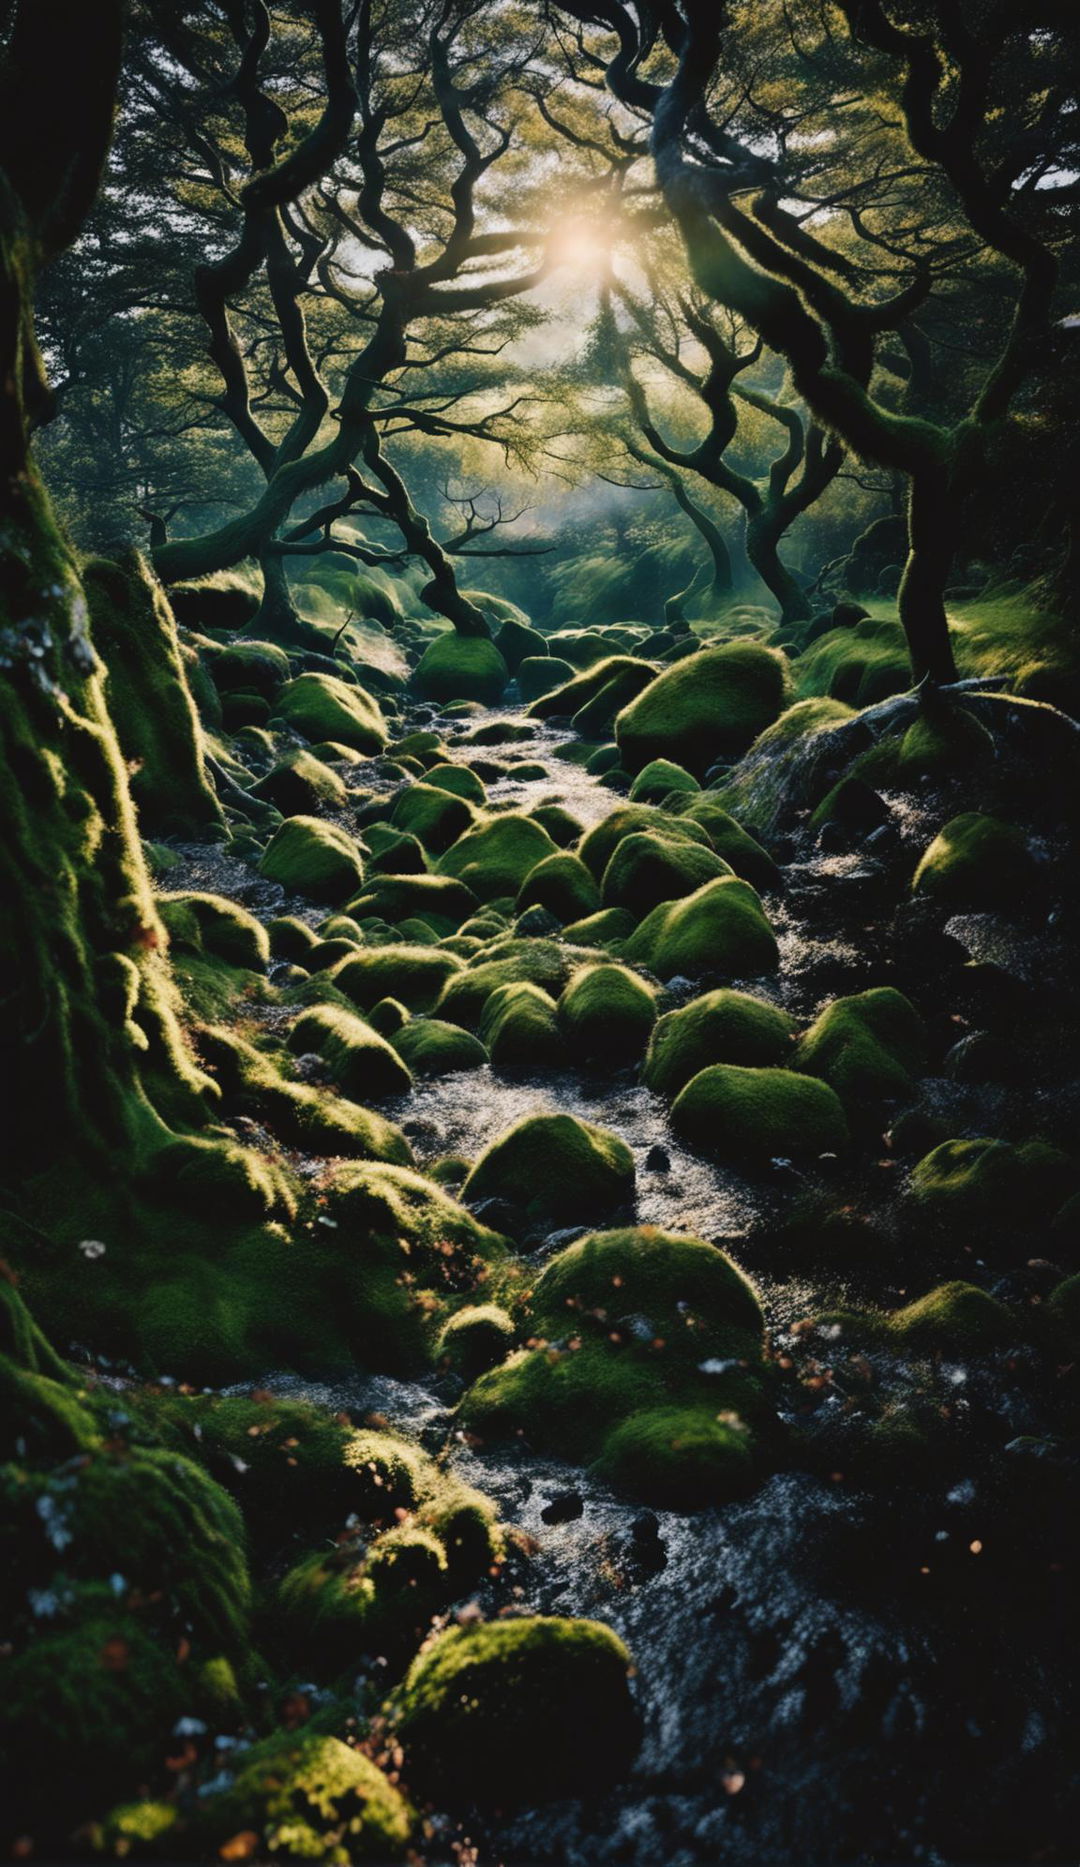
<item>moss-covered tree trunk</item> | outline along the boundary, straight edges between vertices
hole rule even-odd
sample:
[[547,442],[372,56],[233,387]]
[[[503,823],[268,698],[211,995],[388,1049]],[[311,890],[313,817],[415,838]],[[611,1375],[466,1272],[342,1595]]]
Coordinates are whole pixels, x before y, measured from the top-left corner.
[[778,548],[778,536],[766,510],[747,517],[746,546],[748,559],[780,607],[782,625],[808,620],[812,612],[807,594],[780,559]]
[[909,549],[898,592],[898,613],[905,632],[915,681],[929,680],[943,685],[958,678],[945,606],[945,596],[955,544],[955,511],[948,468],[934,464],[913,475],[910,485],[908,517]]

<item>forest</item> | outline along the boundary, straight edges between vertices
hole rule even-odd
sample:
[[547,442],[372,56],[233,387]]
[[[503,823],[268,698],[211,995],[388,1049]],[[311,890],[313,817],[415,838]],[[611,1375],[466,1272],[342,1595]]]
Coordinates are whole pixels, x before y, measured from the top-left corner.
[[5,1105],[0,1130],[0,1829],[12,1861],[411,1863],[411,1867],[728,1867],[1076,1862],[1080,1831],[1080,890],[1080,21],[1073,0],[0,0],[0,907]]

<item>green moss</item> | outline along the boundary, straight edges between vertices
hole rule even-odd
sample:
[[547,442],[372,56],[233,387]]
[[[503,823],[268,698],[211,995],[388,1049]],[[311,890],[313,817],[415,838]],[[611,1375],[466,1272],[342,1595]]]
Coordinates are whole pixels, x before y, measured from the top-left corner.
[[994,818],[970,812],[950,820],[925,851],[916,870],[912,885],[914,891],[955,912],[1006,911],[1021,909],[1027,904],[1036,870],[1026,839],[1019,830]]
[[290,894],[298,894],[318,902],[339,903],[357,890],[363,879],[361,848],[349,834],[335,825],[313,817],[293,816],[280,825],[268,845],[260,865],[260,871],[266,879],[278,883]]
[[501,697],[509,679],[507,664],[492,641],[482,637],[465,637],[449,631],[437,637],[425,651],[411,678],[412,689],[423,698],[435,701],[473,700],[493,706]]
[[616,735],[625,768],[636,774],[657,758],[671,759],[697,777],[719,756],[746,752],[756,737],[778,717],[785,703],[787,686],[786,660],[779,652],[751,643],[732,643],[691,655],[656,678],[637,699],[623,709],[616,721]]
[[200,1854],[207,1848],[219,1853],[239,1835],[254,1835],[258,1852],[275,1859],[316,1860],[343,1867],[354,1861],[397,1859],[407,1848],[415,1818],[401,1793],[364,1753],[333,1737],[309,1731],[270,1738],[242,1753],[232,1783],[200,1803],[190,1831]]
[[556,1224],[605,1215],[632,1197],[635,1174],[633,1157],[623,1141],[609,1132],[565,1114],[527,1116],[490,1144],[474,1166],[463,1188],[463,1198],[471,1202],[491,1197],[511,1200],[525,1209],[530,1219]]
[[495,638],[495,644],[503,658],[512,677],[517,675],[521,664],[527,658],[546,657],[548,652],[546,638],[536,630],[516,618],[511,617],[504,621]]
[[583,737],[601,736],[609,729],[618,709],[639,694],[655,675],[655,667],[629,656],[613,655],[605,644],[604,653],[580,673],[563,685],[547,692],[529,707],[530,717],[544,719],[569,716]]
[[488,999],[503,986],[528,983],[554,994],[561,991],[572,970],[572,963],[562,947],[555,942],[536,938],[498,940],[447,982],[437,1005],[438,1015],[471,1028],[480,1025]]
[[449,1630],[421,1654],[411,1667],[392,1713],[397,1736],[405,1749],[408,1780],[424,1791],[456,1806],[538,1800],[595,1790],[628,1771],[638,1744],[638,1721],[628,1689],[629,1653],[610,1630],[593,1622],[530,1617]]
[[1015,1224],[1035,1227],[1046,1224],[1078,1188],[1080,1168],[1072,1157],[1037,1140],[1014,1145],[985,1137],[944,1141],[922,1158],[913,1169],[908,1193],[931,1218],[942,1225],[975,1224],[993,1228]]
[[428,1012],[439,998],[447,983],[463,971],[462,962],[451,953],[426,946],[390,944],[365,950],[342,962],[332,974],[334,984],[354,1003],[364,1009],[387,997],[396,998],[413,1011]]
[[920,1299],[889,1315],[887,1320],[889,1332],[908,1353],[928,1353],[966,1357],[992,1352],[1015,1344],[1022,1332],[1006,1306],[973,1285],[956,1281],[939,1286]]
[[[815,802],[821,788],[816,782],[828,729],[853,717],[852,709],[839,701],[821,697],[803,699],[785,711],[773,725],[765,730],[728,777],[712,789],[721,805],[734,813],[743,826],[759,834],[768,834],[785,810]],[[739,866],[729,855],[733,868]]]
[[[400,1272],[435,1278],[442,1289],[453,1290],[468,1287],[472,1279],[484,1280],[483,1266],[500,1261],[505,1255],[505,1242],[439,1186],[421,1174],[407,1169],[366,1163],[339,1167],[328,1189],[329,1211],[346,1249],[353,1240],[361,1255],[386,1246]],[[362,1288],[362,1264],[357,1266]]]
[[486,820],[482,819],[463,835],[441,859],[439,866],[441,873],[461,879],[481,901],[490,901],[505,895],[516,895],[533,868],[543,859],[556,853],[556,845],[538,823],[531,818],[510,812]]
[[331,675],[309,672],[300,675],[285,686],[277,697],[274,715],[314,745],[324,742],[336,742],[368,756],[378,756],[388,740],[387,729],[379,706],[365,690]]
[[490,1303],[463,1308],[449,1319],[440,1334],[437,1347],[438,1359],[452,1371],[471,1381],[484,1371],[503,1361],[513,1346],[516,1332],[512,1318],[498,1305]]
[[188,683],[185,659],[169,603],[138,550],[127,548],[115,561],[93,560],[84,567],[83,579],[95,639],[107,667],[106,699],[125,760],[131,769],[131,790],[144,831],[178,835],[222,830],[223,815],[206,768],[203,736]]
[[707,792],[687,801],[679,811],[680,821],[697,823],[706,831],[717,854],[729,864],[733,872],[760,891],[778,889],[782,884],[781,871],[766,850]]
[[473,913],[478,905],[476,897],[464,884],[447,875],[388,875],[370,878],[361,891],[349,905],[349,912],[359,918],[377,918],[393,924],[415,917],[424,918],[433,930],[444,934],[456,931]]
[[471,804],[481,807],[486,803],[487,794],[484,784],[468,765],[454,763],[437,763],[427,770],[425,781],[428,785],[462,798]]
[[517,670],[517,681],[522,702],[532,702],[560,687],[572,679],[574,670],[570,662],[558,656],[549,654],[542,656],[531,656],[522,661]]
[[922,777],[941,779],[970,772],[986,764],[994,755],[994,740],[988,729],[964,708],[955,708],[940,715],[923,713],[906,732],[900,745],[896,770],[901,781]]
[[172,945],[199,953],[205,952],[237,967],[257,972],[264,972],[271,956],[268,932],[257,919],[233,900],[209,893],[164,893],[158,897],[158,907]]
[[679,975],[694,978],[713,971],[747,978],[778,970],[779,960],[778,945],[755,890],[736,877],[721,876],[680,900],[665,902],[652,910],[624,946],[624,957],[646,966],[663,980]]
[[659,758],[650,762],[639,771],[631,787],[629,795],[631,801],[658,804],[673,793],[689,796],[699,794],[701,788],[697,780],[681,766],[667,759]]
[[411,785],[400,793],[394,804],[391,817],[398,829],[413,835],[433,854],[445,851],[472,826],[476,819],[476,812],[469,800],[445,787],[424,782]]
[[266,641],[244,640],[210,651],[206,650],[214,683],[221,693],[236,691],[252,692],[271,700],[289,679],[291,671],[288,655],[283,648]]
[[[202,1051],[218,1076],[228,1110],[264,1121],[282,1141],[310,1152],[383,1160],[400,1165],[411,1164],[412,1153],[401,1131],[385,1118],[353,1101],[305,1082],[289,1080],[283,1071],[284,1055],[278,1061],[248,1044],[231,1032],[218,1027],[200,1033]],[[347,1007],[335,1005],[325,1008],[340,1016],[350,1017]],[[363,1093],[371,1093],[365,1079]]]
[[372,1100],[408,1093],[412,1086],[412,1077],[406,1064],[385,1038],[358,1017],[333,1007],[314,1007],[302,1013],[294,1023],[289,1035],[289,1048],[298,1054],[314,1051],[321,1056],[335,1084],[350,1098]]
[[728,1410],[720,1414],[704,1406],[654,1408],[637,1412],[613,1430],[592,1469],[594,1474],[618,1493],[658,1508],[685,1512],[722,1504],[746,1495],[754,1488],[756,1475],[751,1434],[738,1415]]
[[565,848],[576,842],[584,834],[582,824],[559,803],[546,803],[538,806],[528,814],[541,826],[559,848]]
[[528,1303],[531,1330],[550,1339],[582,1334],[606,1341],[626,1317],[648,1326],[632,1333],[640,1339],[662,1340],[665,1354],[695,1363],[707,1355],[735,1357],[751,1363],[760,1360],[764,1341],[764,1318],[753,1286],[721,1250],[695,1237],[644,1226],[593,1233],[566,1247],[548,1262],[535,1283]]
[[376,873],[399,875],[412,874],[417,875],[427,873],[428,863],[427,853],[418,838],[409,833],[392,830],[386,825],[365,825],[364,838],[370,852],[367,867],[368,880],[373,879]]
[[568,852],[559,852],[543,859],[534,867],[519,890],[516,904],[519,911],[535,906],[542,906],[564,923],[576,921],[596,911],[600,906],[600,892],[591,873],[578,856]]
[[693,843],[672,840],[661,831],[634,832],[619,841],[604,872],[602,887],[603,902],[606,907],[624,907],[638,918],[661,903],[692,894],[708,882],[733,873],[728,864],[711,850]]
[[501,984],[486,996],[479,1028],[492,1065],[497,1069],[546,1069],[564,1067],[568,1060],[555,1000],[538,985],[525,981]]
[[748,994],[722,988],[697,997],[688,1004],[659,1018],[653,1031],[642,1077],[649,1088],[671,1100],[701,1071],[713,1063],[757,1067],[783,1064],[791,1054],[796,1022],[787,1013]]
[[857,708],[866,707],[911,688],[910,660],[900,623],[868,618],[869,631],[862,624],[832,629],[809,647],[794,665],[794,676],[801,696],[827,696]]
[[904,995],[886,986],[830,1002],[800,1039],[794,1053],[793,1067],[826,1081],[836,1092],[853,1119],[863,1110],[910,1094],[915,1076],[926,1067],[926,1038],[922,1020]]
[[633,933],[636,923],[634,915],[622,907],[602,910],[564,927],[561,937],[566,941],[584,947],[597,947],[618,950],[622,943]]
[[774,1068],[747,1068],[720,1063],[703,1069],[683,1088],[672,1105],[671,1118],[674,1129],[697,1150],[754,1166],[775,1157],[801,1158],[845,1149],[849,1136],[843,1107],[833,1090],[817,1079]]
[[285,816],[304,813],[313,813],[323,806],[337,810],[345,804],[347,795],[345,784],[337,774],[310,751],[298,747],[277,763],[250,788],[255,796],[271,804]]
[[432,1077],[480,1068],[488,1062],[488,1054],[483,1044],[474,1036],[457,1025],[433,1018],[416,1018],[403,1025],[393,1036],[393,1045],[414,1076]]
[[620,841],[633,834],[644,833],[659,835],[680,844],[694,844],[708,849],[711,845],[709,835],[703,827],[680,816],[676,817],[647,805],[629,804],[618,807],[586,834],[580,844],[578,853],[597,880],[601,880]]
[[481,1443],[518,1440],[531,1449],[586,1464],[600,1455],[608,1433],[638,1410],[671,1404],[668,1372],[662,1357],[642,1350],[621,1349],[575,1336],[563,1347],[550,1345],[519,1350],[477,1379],[459,1404],[457,1419],[462,1428]]
[[656,1016],[654,993],[640,978],[622,966],[604,963],[584,967],[572,977],[559,1002],[559,1016],[573,1057],[619,1065],[638,1060],[645,1051]]

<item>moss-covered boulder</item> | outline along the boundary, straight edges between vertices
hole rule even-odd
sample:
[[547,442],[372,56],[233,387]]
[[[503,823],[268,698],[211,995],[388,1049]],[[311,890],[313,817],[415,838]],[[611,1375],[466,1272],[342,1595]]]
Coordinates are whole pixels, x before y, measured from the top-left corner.
[[757,1478],[751,1429],[734,1411],[700,1405],[646,1408],[631,1415],[608,1435],[602,1453],[592,1468],[594,1475],[620,1494],[658,1508],[686,1512],[727,1503],[753,1491]]
[[925,851],[915,871],[912,885],[914,892],[956,913],[985,911],[1024,912],[1037,871],[1026,839],[1018,829],[986,815],[967,813],[950,820]]
[[906,784],[916,779],[941,780],[971,772],[987,765],[993,760],[995,749],[993,735],[969,710],[956,708],[940,713],[924,711],[907,730],[900,744],[896,761],[896,776]]
[[365,949],[339,963],[331,975],[335,987],[361,1009],[370,1008],[385,998],[395,998],[414,1012],[429,1012],[451,978],[464,970],[461,958],[444,950],[424,945],[388,944]]
[[502,624],[495,637],[495,645],[505,662],[511,676],[517,676],[521,663],[527,658],[547,657],[548,651],[547,639],[538,631],[513,617],[508,617]]
[[690,843],[709,849],[712,842],[706,829],[682,816],[673,816],[648,805],[628,804],[619,806],[592,828],[583,838],[577,852],[598,881],[602,878],[619,842],[630,835],[643,833],[659,835],[682,844]]
[[468,799],[443,786],[422,782],[410,785],[398,795],[391,812],[391,821],[401,831],[415,836],[425,848],[434,854],[443,852],[470,828],[477,814]]
[[338,904],[356,892],[363,880],[362,847],[339,826],[314,817],[293,816],[281,824],[268,844],[260,864],[260,871],[266,879],[278,883],[289,895],[298,894],[314,901]]
[[465,799],[469,803],[482,807],[486,801],[486,787],[478,775],[466,764],[440,762],[428,767],[424,783]]
[[493,1303],[469,1306],[457,1311],[447,1322],[439,1336],[437,1350],[439,1362],[469,1381],[503,1360],[513,1347],[516,1334],[514,1322],[506,1310]]
[[209,657],[210,671],[215,685],[222,694],[237,691],[256,693],[271,701],[290,678],[291,670],[288,654],[283,648],[271,642],[242,638],[214,651],[203,650]]
[[631,802],[657,804],[674,794],[688,797],[701,794],[699,781],[681,766],[667,759],[661,758],[651,761],[639,771],[630,788],[629,797]]
[[1007,1306],[970,1283],[955,1281],[933,1288],[928,1294],[887,1316],[889,1334],[907,1353],[932,1354],[962,1358],[992,1353],[1016,1344],[1025,1332]]
[[578,841],[584,832],[584,825],[560,804],[552,802],[541,804],[528,813],[546,832],[559,849],[567,848]]
[[603,948],[615,952],[620,950],[623,942],[633,933],[636,923],[635,916],[626,909],[612,908],[602,910],[563,927],[561,938],[582,947]]
[[615,848],[603,875],[602,894],[604,907],[624,907],[638,918],[662,903],[689,895],[712,880],[734,874],[729,865],[711,850],[692,842],[676,841],[657,831],[636,832],[621,839]]
[[462,1198],[472,1204],[490,1197],[508,1200],[523,1208],[532,1221],[555,1224],[604,1216],[632,1199],[635,1179],[634,1157],[618,1136],[568,1115],[533,1115],[524,1118],[490,1144],[474,1166],[462,1190]]
[[386,725],[376,701],[362,688],[325,673],[307,672],[290,681],[278,694],[273,715],[314,745],[329,742],[339,743],[368,756],[376,756],[385,746],[388,736]]
[[478,1038],[458,1025],[434,1018],[412,1018],[394,1033],[392,1041],[395,1049],[414,1076],[433,1077],[481,1068],[488,1060],[487,1050]]
[[488,999],[502,986],[528,982],[555,996],[561,992],[573,969],[573,961],[562,946],[551,940],[534,937],[500,939],[483,949],[446,983],[437,1004],[438,1015],[471,1028],[480,1025]]
[[332,768],[307,749],[297,748],[273,766],[269,772],[251,787],[253,795],[272,805],[284,815],[313,814],[321,808],[340,809],[345,803],[347,794],[344,782]]
[[764,1343],[764,1317],[755,1289],[724,1252],[699,1238],[643,1226],[592,1233],[559,1251],[537,1278],[528,1303],[531,1332],[555,1340],[584,1333],[604,1340],[632,1318],[635,1336],[663,1341],[665,1355],[694,1363],[708,1356],[729,1356],[752,1362],[760,1359]]
[[360,892],[348,905],[348,913],[359,921],[366,919],[379,919],[392,925],[411,918],[421,918],[439,935],[456,931],[475,911],[479,903],[471,890],[454,878],[427,874],[383,874],[369,878]]
[[849,1137],[843,1106],[832,1089],[822,1082],[787,1070],[716,1064],[703,1069],[682,1089],[671,1107],[672,1127],[697,1151],[753,1166],[777,1157],[802,1159],[846,1148]]
[[584,967],[570,980],[559,1002],[559,1013],[570,1056],[592,1062],[602,1061],[617,1066],[637,1061],[645,1051],[656,1016],[654,991],[634,973],[620,965],[602,963]]
[[863,1110],[908,1095],[912,1091],[914,1077],[926,1067],[926,1033],[921,1019],[906,996],[891,988],[881,987],[830,1002],[799,1040],[792,1061],[793,1067],[823,1080],[834,1089],[853,1119]]
[[190,1831],[195,1849],[228,1859],[238,1857],[230,1848],[277,1860],[306,1860],[340,1864],[355,1861],[387,1862],[402,1857],[413,1833],[415,1816],[401,1793],[364,1752],[331,1735],[304,1730],[274,1736],[241,1752],[227,1784],[199,1800]]
[[364,1102],[407,1093],[413,1085],[410,1071],[400,1054],[376,1031],[359,1017],[337,1007],[324,1006],[308,1009],[295,1021],[289,1035],[289,1048],[298,1054],[312,1052],[321,1056],[333,1081],[348,1097]]
[[706,831],[716,852],[729,864],[734,873],[759,890],[776,890],[782,885],[782,872],[762,844],[739,824],[737,820],[708,793],[702,793],[680,806],[679,820],[684,823],[696,823]]
[[509,679],[509,670],[506,662],[493,641],[485,637],[467,637],[448,631],[437,637],[425,651],[411,678],[412,690],[424,699],[440,702],[470,700],[493,706],[501,697]]
[[481,1014],[480,1031],[492,1064],[496,1069],[539,1070],[564,1067],[569,1061],[555,1000],[540,986],[523,980],[497,986],[487,997]]
[[508,812],[478,822],[457,840],[441,859],[439,866],[441,873],[455,877],[467,885],[481,901],[490,901],[505,896],[515,896],[537,864],[557,852],[557,846],[535,819],[515,812]]
[[574,922],[595,912],[601,905],[600,891],[592,874],[579,857],[567,851],[561,851],[541,860],[529,874],[518,893],[516,905],[519,912],[533,906],[544,907],[564,923]]
[[257,972],[265,971],[270,955],[270,941],[266,929],[253,915],[229,898],[202,892],[176,892],[157,896],[158,909],[173,946],[192,952],[209,954],[234,966]]
[[1046,1225],[1080,1187],[1080,1165],[1074,1157],[1037,1139],[1015,1144],[985,1137],[946,1140],[926,1154],[912,1170],[908,1193],[929,1219],[942,1226],[977,1226],[993,1228],[1012,1225],[1035,1227]]
[[755,1068],[785,1064],[791,1056],[796,1025],[788,1013],[748,994],[726,988],[703,994],[660,1018],[653,1029],[642,1077],[649,1088],[671,1100],[702,1070],[715,1063]]
[[778,652],[754,643],[731,643],[690,655],[656,678],[616,719],[616,736],[625,769],[637,774],[656,758],[669,759],[700,777],[719,756],[743,754],[761,732],[779,717],[787,697],[786,659]]
[[624,957],[645,966],[665,981],[679,975],[693,978],[716,972],[735,977],[755,977],[778,970],[779,954],[775,936],[754,889],[736,877],[721,876],[681,899],[662,903],[651,911],[624,946]]
[[517,670],[517,681],[522,702],[532,702],[562,686],[573,678],[574,671],[570,662],[556,655],[546,654],[542,656],[529,656],[521,662]]
[[409,1670],[391,1715],[397,1739],[405,1749],[408,1781],[452,1806],[525,1802],[595,1791],[628,1771],[639,1741],[639,1722],[629,1690],[630,1655],[611,1630],[591,1621],[525,1617],[448,1630],[421,1654]]
[[534,702],[529,710],[531,717],[545,719],[559,717],[570,717],[577,731],[586,739],[608,737],[616,714],[620,708],[642,691],[655,674],[655,667],[626,655],[612,655],[607,650],[604,655],[564,684],[547,692]]

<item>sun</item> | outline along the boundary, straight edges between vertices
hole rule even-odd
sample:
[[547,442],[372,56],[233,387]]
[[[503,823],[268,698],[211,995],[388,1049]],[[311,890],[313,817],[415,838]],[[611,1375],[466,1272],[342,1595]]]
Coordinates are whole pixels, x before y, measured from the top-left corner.
[[593,215],[578,214],[565,217],[554,225],[548,239],[547,250],[550,261],[555,268],[582,278],[599,278],[609,270],[611,265],[613,241],[611,223]]

